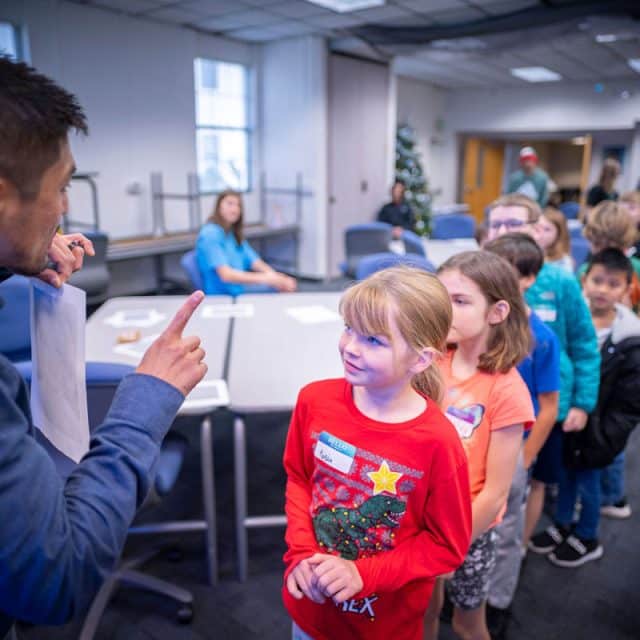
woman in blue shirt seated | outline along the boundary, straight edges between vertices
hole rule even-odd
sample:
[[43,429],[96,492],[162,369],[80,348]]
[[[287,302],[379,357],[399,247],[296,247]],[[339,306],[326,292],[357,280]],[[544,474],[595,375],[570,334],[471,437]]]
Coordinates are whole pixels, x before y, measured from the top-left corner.
[[214,211],[199,233],[196,243],[197,264],[204,280],[204,291],[208,294],[226,294],[235,296],[244,293],[251,293],[275,291],[291,292],[296,290],[297,284],[294,278],[278,272],[265,263],[243,237],[243,208],[240,194],[231,190],[225,190],[218,197]]

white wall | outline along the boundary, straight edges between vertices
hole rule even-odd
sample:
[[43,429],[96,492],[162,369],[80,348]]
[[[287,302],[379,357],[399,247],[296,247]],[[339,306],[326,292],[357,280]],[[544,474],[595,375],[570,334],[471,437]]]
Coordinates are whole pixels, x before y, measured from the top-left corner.
[[[600,94],[595,92],[592,85],[568,85],[563,82],[516,89],[459,90],[447,92],[445,126],[450,139],[460,133],[496,134],[505,132],[527,134],[541,132],[572,132],[579,133],[598,132],[591,174],[598,174],[598,146],[601,140],[611,138],[607,130],[633,130],[640,117],[640,94],[635,94],[626,100],[621,98],[619,93],[629,85],[612,83]],[[444,169],[447,177],[445,192],[455,198],[457,183],[457,154],[446,152],[453,147],[449,143],[443,156]],[[624,188],[630,187],[640,174],[639,154],[630,147],[628,171],[619,185]]]
[[397,80],[397,123],[407,123],[416,131],[418,151],[422,157],[424,171],[429,183],[430,191],[443,191],[434,200],[435,205],[446,204],[454,200],[444,193],[448,188],[449,179],[442,162],[443,157],[452,153],[453,138],[441,128],[445,120],[445,109],[447,92],[443,89],[416,79],[399,76]]
[[[57,0],[3,0],[0,4],[0,19],[6,19],[27,28],[33,65],[77,95],[88,116],[91,135],[85,139],[75,138],[72,143],[78,169],[82,171],[98,171],[99,200],[102,226],[114,239],[151,232],[150,171],[163,171],[165,191],[187,193],[187,173],[196,171],[193,59],[198,55],[255,66],[258,47],[204,35],[180,27],[163,25]],[[72,217],[87,220],[88,190],[82,183],[74,183],[70,196]],[[185,229],[188,224],[187,203],[166,203],[165,210],[169,230]],[[247,212],[256,212],[258,201],[255,192],[247,198]],[[127,187],[134,183],[140,184],[139,195],[127,195]],[[205,217],[210,203],[203,203]]]
[[[288,189],[295,187],[296,172],[302,172],[305,189],[312,191],[312,197],[304,199],[300,253],[300,272],[307,275],[324,277],[326,271],[327,179],[327,49],[324,39],[310,36],[285,40],[264,45],[262,51],[260,100],[261,106],[259,125],[262,132],[262,144],[261,163],[266,173],[267,186]],[[294,199],[288,196],[268,197],[267,208],[268,223],[292,222],[294,211]]]

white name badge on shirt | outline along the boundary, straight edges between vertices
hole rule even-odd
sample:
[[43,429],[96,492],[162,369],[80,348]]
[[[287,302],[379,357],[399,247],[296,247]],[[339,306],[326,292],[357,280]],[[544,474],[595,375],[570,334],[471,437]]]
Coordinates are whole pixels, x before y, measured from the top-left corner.
[[356,450],[354,446],[335,437],[328,433],[323,431],[320,435],[316,444],[314,452],[315,457],[331,467],[345,474],[349,473],[355,456]]
[[557,311],[553,308],[538,307],[533,309],[535,312],[543,322],[554,322],[557,317]]

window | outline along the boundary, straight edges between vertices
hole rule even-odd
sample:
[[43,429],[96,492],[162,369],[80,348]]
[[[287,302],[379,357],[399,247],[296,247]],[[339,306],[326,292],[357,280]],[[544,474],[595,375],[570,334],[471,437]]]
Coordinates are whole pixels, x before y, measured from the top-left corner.
[[196,129],[196,145],[198,173],[201,191],[219,191],[230,188],[240,191],[248,191],[250,187],[250,151],[251,139],[249,97],[249,70],[242,65],[197,58],[194,65],[195,79]]
[[11,23],[0,21],[0,56],[8,56],[13,59],[16,60],[20,59],[19,50],[19,46],[17,30]]

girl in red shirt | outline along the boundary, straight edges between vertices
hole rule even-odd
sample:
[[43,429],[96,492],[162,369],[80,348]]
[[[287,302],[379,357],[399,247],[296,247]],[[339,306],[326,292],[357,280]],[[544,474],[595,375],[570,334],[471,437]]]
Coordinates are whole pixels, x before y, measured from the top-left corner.
[[468,549],[471,523],[468,473],[465,455],[455,430],[437,406],[444,390],[439,370],[433,366],[435,357],[444,350],[451,320],[451,305],[446,291],[434,275],[404,266],[380,271],[346,291],[340,306],[346,325],[339,344],[345,378],[315,382],[301,390],[291,421],[283,462],[287,473],[286,506],[287,517],[284,602],[294,622],[294,637],[321,640],[354,638],[412,640],[422,639],[424,616],[435,578],[458,567]]
[[[453,319],[447,342],[452,346],[441,366],[447,390],[443,407],[445,414],[455,426],[468,458],[472,509],[472,544],[463,564],[447,582],[447,591],[454,605],[453,629],[460,637],[490,640],[485,619],[485,609],[490,576],[495,564],[495,535],[492,529],[503,513],[522,443],[523,428],[528,428],[535,418],[529,392],[515,367],[530,351],[530,332],[527,314],[515,270],[506,260],[491,252],[475,251],[454,255],[439,268],[438,275],[452,299]],[[444,597],[444,579],[439,579],[433,593],[426,619],[426,638],[435,640],[438,634],[439,616]]]

